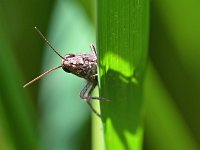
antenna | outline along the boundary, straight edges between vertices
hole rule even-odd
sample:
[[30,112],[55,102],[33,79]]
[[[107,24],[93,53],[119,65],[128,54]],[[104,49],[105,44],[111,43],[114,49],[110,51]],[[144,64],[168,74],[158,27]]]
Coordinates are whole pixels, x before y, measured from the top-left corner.
[[48,70],[34,79],[29,82],[22,87],[24,88],[31,84],[35,82],[49,73],[63,66],[58,66],[54,68],[53,68],[49,70]]
[[37,32],[40,36],[46,43],[57,55],[63,59],[65,59],[63,56],[58,53],[58,52],[50,43],[40,31],[37,27],[34,27]]

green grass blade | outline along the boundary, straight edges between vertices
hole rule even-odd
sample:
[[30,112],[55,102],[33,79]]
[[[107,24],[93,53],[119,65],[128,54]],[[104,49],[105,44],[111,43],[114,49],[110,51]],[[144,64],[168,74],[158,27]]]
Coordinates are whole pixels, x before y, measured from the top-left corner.
[[24,149],[35,150],[37,146],[37,139],[35,127],[34,128],[35,122],[34,113],[30,98],[22,87],[23,83],[22,76],[19,67],[10,47],[7,39],[4,33],[1,29],[1,21],[0,24],[0,61],[1,59],[0,68],[1,71],[0,76],[0,98],[1,112],[4,119],[0,120],[7,126],[3,127],[5,130],[4,132],[9,138],[12,144],[15,149]]
[[142,90],[144,73],[147,55],[148,27],[149,4],[148,0],[127,0],[123,1],[117,0],[102,0],[98,2],[98,17],[97,21],[98,25],[98,48],[99,52],[100,74],[101,83],[100,84],[100,95],[103,97],[109,98],[113,101],[109,103],[102,103],[101,107],[104,125],[106,147],[108,150],[112,149],[131,149],[140,150],[142,147],[142,139],[143,129],[142,125],[143,115],[143,96]]

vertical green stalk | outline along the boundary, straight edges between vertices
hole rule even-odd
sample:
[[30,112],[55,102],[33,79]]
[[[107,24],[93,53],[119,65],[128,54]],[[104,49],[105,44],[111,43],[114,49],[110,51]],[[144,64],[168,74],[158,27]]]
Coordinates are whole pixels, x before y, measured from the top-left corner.
[[108,150],[113,149],[131,149],[138,150],[142,149],[142,145],[143,129],[142,125],[143,119],[143,80],[147,56],[148,34],[149,0],[126,0],[122,1],[118,0],[102,0],[97,2],[98,14],[97,22],[98,24],[98,38],[97,40],[99,53],[100,75],[100,96],[108,98],[113,101],[109,103],[105,102],[101,104],[102,117],[104,128],[106,147]]
[[[0,121],[3,126],[1,127],[4,131],[6,139],[7,144],[5,149],[8,147],[13,148],[17,150],[37,150],[37,135],[35,127],[35,117],[33,108],[31,103],[31,99],[22,87],[23,83],[22,82],[22,76],[17,62],[13,54],[13,52],[9,45],[9,43],[5,33],[2,29],[1,18],[0,21],[0,61],[1,59],[0,68],[1,71],[0,76],[0,107],[1,117]],[[1,135],[2,137],[2,133],[0,133]]]

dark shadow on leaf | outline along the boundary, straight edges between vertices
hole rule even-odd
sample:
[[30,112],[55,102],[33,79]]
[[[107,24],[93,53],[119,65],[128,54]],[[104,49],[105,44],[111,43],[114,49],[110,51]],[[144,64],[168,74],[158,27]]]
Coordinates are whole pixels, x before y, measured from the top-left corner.
[[[130,149],[128,145],[127,140],[125,136],[125,132],[127,132],[132,135],[136,134],[141,125],[141,116],[143,111],[142,108],[142,103],[143,103],[141,95],[142,89],[141,83],[139,82],[133,82],[137,79],[136,75],[132,74],[131,76],[127,77],[117,71],[109,69],[106,74],[101,77],[102,84],[103,86],[102,82],[106,82],[107,90],[108,88],[111,90],[107,91],[102,89],[100,93],[102,97],[105,97],[110,99],[113,101],[106,103],[108,102],[102,102],[101,105],[102,119],[104,124],[109,118],[112,123],[113,126],[121,141],[123,142],[125,149],[129,150]],[[106,133],[107,128],[106,125],[104,128]],[[112,93],[108,92],[112,90]]]

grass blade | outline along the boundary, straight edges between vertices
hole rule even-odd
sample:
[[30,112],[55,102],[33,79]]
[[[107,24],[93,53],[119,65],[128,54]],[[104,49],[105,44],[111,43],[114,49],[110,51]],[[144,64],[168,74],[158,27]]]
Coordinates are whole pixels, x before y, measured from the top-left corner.
[[98,2],[98,45],[100,65],[100,77],[101,81],[100,90],[100,95],[113,100],[109,103],[102,103],[101,106],[105,133],[106,147],[108,150],[113,149],[133,149],[138,150],[142,148],[143,126],[142,128],[143,112],[143,102],[142,97],[143,79],[147,55],[148,27],[148,14],[149,4],[148,0],[143,0],[139,1],[135,0],[127,0],[123,1],[117,0],[102,0]]

